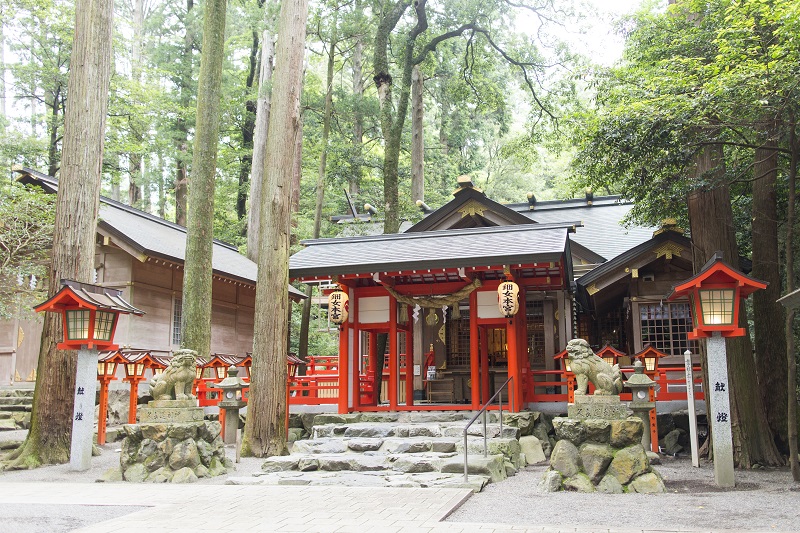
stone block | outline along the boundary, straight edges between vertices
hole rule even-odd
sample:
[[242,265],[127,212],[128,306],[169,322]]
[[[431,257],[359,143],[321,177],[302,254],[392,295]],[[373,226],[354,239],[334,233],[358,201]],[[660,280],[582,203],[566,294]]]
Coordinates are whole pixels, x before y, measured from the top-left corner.
[[604,419],[609,420],[626,418],[629,414],[628,408],[620,402],[619,396],[613,395],[593,395],[589,396],[581,395],[575,395],[575,403],[568,406],[568,417],[581,420],[590,419]]
[[600,482],[597,486],[597,492],[605,493],[610,494],[622,494],[624,490],[623,486],[619,482],[613,475],[607,474],[602,478]]
[[661,459],[660,455],[656,453],[649,450],[646,450],[646,454],[650,465],[660,465],[661,463]]
[[431,441],[423,440],[388,439],[386,439],[382,447],[382,451],[392,454],[402,454],[427,452],[431,450]]
[[603,477],[607,469],[613,458],[613,449],[607,444],[584,443],[579,449],[580,453],[581,462],[583,466],[583,470],[593,484],[597,484]]
[[541,441],[536,437],[532,435],[520,437],[519,441],[521,452],[525,455],[526,463],[529,464],[537,464],[546,461],[547,459],[544,453]]
[[148,407],[139,409],[138,416],[140,423],[174,423],[197,422],[203,421],[204,413],[203,408],[199,407],[185,408],[180,409]]
[[153,472],[149,474],[145,481],[151,483],[165,483],[170,481],[173,476],[173,472],[167,467],[162,467]]
[[493,454],[501,454],[514,465],[515,469],[519,469],[521,465],[520,460],[520,454],[521,450],[519,441],[515,439],[493,439],[488,442],[488,453]]
[[174,424],[169,426],[167,434],[168,438],[176,439],[180,441],[188,439],[195,439],[197,434],[198,426],[197,424]]
[[558,471],[549,470],[545,472],[545,473],[539,486],[543,492],[557,492],[561,490],[562,486],[562,477]]
[[579,473],[574,476],[563,480],[563,486],[565,490],[586,493],[595,492],[595,488],[592,482],[586,474],[582,473]]
[[436,440],[431,441],[431,447],[429,451],[439,453],[452,453],[456,451],[456,443],[452,441]]
[[316,440],[305,440],[297,441],[293,444],[292,453],[303,454],[303,453],[316,454],[343,453],[347,452],[347,442],[341,439],[320,439]]
[[171,468],[176,471],[185,468],[193,469],[199,464],[201,464],[200,458],[195,440],[188,439],[176,445],[169,457],[168,463]]
[[506,425],[520,429],[519,436],[527,436],[532,434],[535,424],[541,414],[538,412],[524,411],[517,413],[503,413],[503,419],[504,425]]
[[354,425],[348,426],[344,433],[344,437],[383,438],[394,435],[394,426],[387,424],[366,424],[364,425]]
[[12,418],[8,418],[6,419],[0,419],[0,431],[13,431],[17,429],[16,421]]
[[385,441],[382,439],[352,439],[347,442],[347,447],[351,450],[356,452],[373,451],[379,450]]
[[585,424],[580,420],[572,418],[555,418],[553,421],[557,440],[567,440],[571,442],[575,445],[579,445],[586,440],[587,432]]
[[123,474],[123,479],[129,482],[140,483],[144,482],[147,477],[149,473],[143,464],[139,463],[132,465],[125,470]]
[[567,478],[574,476],[581,470],[580,457],[578,449],[573,443],[568,440],[560,440],[556,445],[550,458],[550,467],[560,473],[562,477]]
[[144,423],[140,425],[142,438],[160,442],[166,439],[169,426],[165,423]]
[[289,428],[287,438],[288,442],[294,442],[301,439],[305,433],[305,430],[302,428],[298,428]]
[[629,492],[648,494],[664,493],[666,489],[662,479],[658,475],[653,472],[647,472],[637,477],[629,483],[628,488]]
[[221,424],[217,421],[204,421],[198,428],[198,438],[210,443],[213,443],[218,440],[221,434]]
[[319,469],[319,460],[314,457],[305,457],[298,460],[297,466],[298,470],[305,472],[308,471],[314,471]]
[[318,414],[313,417],[313,426],[317,426],[329,424],[343,424],[347,423],[347,419],[343,416],[338,414]]
[[584,421],[584,423],[586,430],[586,440],[597,443],[608,443],[610,439],[611,429],[611,421],[603,419],[588,419]]
[[147,403],[147,408],[181,409],[198,408],[197,400],[191,399],[193,400],[153,400]]
[[275,456],[267,458],[262,464],[261,468],[263,472],[278,472],[298,469],[299,459],[297,456],[293,456]]
[[210,464],[208,466],[209,475],[212,477],[225,474],[227,470],[224,462],[217,457],[213,457]]
[[[497,455],[485,457],[473,455],[468,455],[468,474],[485,475],[489,477],[493,483],[499,482],[507,478],[503,455]],[[464,473],[464,462],[462,456],[456,456],[443,461],[440,472],[444,473]]]
[[666,454],[674,456],[685,448],[680,443],[684,434],[683,430],[679,429],[674,429],[664,436],[664,438],[659,443]]
[[667,434],[671,431],[675,429],[675,422],[672,413],[662,413],[657,415],[658,438],[661,439]]
[[209,477],[209,472],[207,468],[202,464],[201,464],[196,467],[195,467],[194,471],[195,475],[199,478],[205,478]]
[[199,480],[191,467],[184,467],[177,470],[172,477],[170,481],[172,483],[193,483]]
[[607,474],[614,476],[620,484],[625,485],[631,480],[649,470],[649,464],[643,446],[638,444],[620,450],[615,454],[614,458],[608,468]]
[[437,470],[436,461],[430,458],[401,457],[392,463],[391,467],[393,470],[405,473],[413,473],[432,472]]
[[622,448],[641,443],[644,425],[639,417],[630,417],[623,420],[613,420],[611,423],[610,444],[616,448]]
[[119,482],[123,481],[122,470],[118,467],[114,467],[106,470],[96,482]]

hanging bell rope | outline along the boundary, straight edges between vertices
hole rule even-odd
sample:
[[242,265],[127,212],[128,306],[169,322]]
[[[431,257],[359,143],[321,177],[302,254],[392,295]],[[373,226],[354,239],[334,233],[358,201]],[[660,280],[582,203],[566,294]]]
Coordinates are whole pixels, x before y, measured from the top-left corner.
[[387,291],[391,295],[398,301],[406,305],[417,306],[424,308],[435,309],[440,309],[444,306],[455,306],[456,304],[482,285],[480,279],[475,278],[472,282],[455,292],[450,294],[440,295],[418,296],[403,295],[397,292],[390,286],[384,285]]

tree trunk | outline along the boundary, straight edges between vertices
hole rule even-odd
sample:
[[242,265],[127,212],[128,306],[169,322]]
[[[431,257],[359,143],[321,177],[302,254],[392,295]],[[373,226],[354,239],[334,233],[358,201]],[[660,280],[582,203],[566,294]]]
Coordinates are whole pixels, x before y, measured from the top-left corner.
[[[134,146],[134,151],[128,154],[129,166],[129,205],[146,211],[144,185],[143,158],[140,151],[143,140],[142,132],[138,130],[135,119],[131,123],[131,136]],[[136,85],[141,83],[142,62],[141,51],[144,38],[144,0],[133,0],[133,21],[132,28],[133,32],[131,56],[131,79]]]
[[[52,257],[49,275],[49,293],[51,297],[60,287],[60,280],[64,278],[91,283],[94,264],[96,224],[99,204],[106,118],[111,70],[113,2],[106,0],[77,0],[74,41],[68,86],[70,102],[65,112],[65,124],[60,181],[58,191]],[[76,364],[76,352],[56,350],[56,343],[62,339],[61,322],[55,314],[47,313],[43,331],[30,429],[25,442],[16,453],[11,468],[29,468],[43,464],[65,462],[69,459]]]
[[181,346],[195,350],[202,357],[210,355],[211,323],[214,192],[220,119],[222,69],[224,56],[226,0],[209,0],[205,5],[201,66],[198,80],[197,113],[192,164],[191,187],[189,191],[189,204],[183,289],[183,304]]
[[4,30],[5,22],[0,20],[0,114],[4,119],[7,115],[6,104],[6,88],[5,75],[6,69],[4,49],[5,47]]
[[138,209],[143,209],[142,202],[143,197],[141,184],[142,180],[142,158],[140,154],[136,153],[128,153],[129,167],[129,178],[128,201],[129,205]]
[[51,108],[50,119],[48,122],[49,140],[48,153],[48,175],[55,176],[59,169],[58,131],[58,119],[60,111],[60,102],[59,93],[45,95],[46,106]]
[[256,119],[253,146],[252,164],[250,175],[250,199],[248,215],[247,234],[247,257],[253,261],[258,261],[259,238],[261,203],[261,192],[263,183],[264,167],[271,103],[271,82],[273,69],[274,47],[273,37],[269,30],[264,30],[262,37],[261,61],[259,79],[259,94],[257,102]]
[[[179,117],[176,124],[176,129],[179,133],[176,143],[177,151],[176,173],[175,180],[176,223],[183,226],[187,226],[188,173],[187,164],[189,159],[188,148],[189,144],[188,137],[189,128],[184,117]],[[195,0],[186,0],[186,15],[184,21],[185,30],[184,43],[181,60],[180,100],[184,109],[188,109],[191,104],[191,98],[190,81],[193,76],[192,58],[193,54],[193,36],[189,26],[189,18]]]
[[411,148],[412,168],[412,181],[411,190],[413,202],[424,201],[424,128],[423,119],[424,115],[423,96],[423,78],[418,65],[414,65],[412,73],[412,144]]
[[[787,421],[788,429],[787,433],[791,471],[794,482],[800,482],[800,463],[798,459],[798,418],[797,377],[797,355],[795,351],[795,340],[793,328],[796,313],[796,309],[791,309],[786,313],[785,330],[784,334],[787,346]],[[791,160],[787,186],[788,192],[785,246],[786,246],[786,266],[787,294],[795,291],[794,242],[794,235],[796,200],[796,182],[798,163],[800,156],[800,146],[796,133],[797,126],[793,120],[791,124],[790,146],[791,152]]]
[[768,288],[753,293],[754,344],[760,394],[767,414],[767,419],[779,451],[784,455],[788,454],[787,417],[787,376],[783,369],[784,355],[786,351],[786,342],[783,332],[785,318],[783,306],[777,302],[781,295],[781,282],[778,233],[777,191],[778,155],[776,143],[773,136],[774,128],[770,128],[767,132],[770,136],[761,148],[755,149],[754,174],[752,204],[752,276],[769,283]]
[[[766,414],[759,392],[755,365],[749,336],[727,339],[727,353],[734,455],[735,462],[739,467],[749,468],[757,464],[773,466],[781,464],[782,460],[774,444],[766,419]],[[687,199],[693,247],[693,259],[696,271],[700,269],[715,251],[722,251],[725,261],[738,268],[738,248],[736,243],[729,189],[724,180],[724,160],[721,145],[709,145],[694,157],[694,166],[690,171],[694,179],[708,181],[714,184],[713,188],[695,190]],[[747,328],[747,318],[743,306],[740,315],[740,326]]]
[[[360,33],[356,38],[352,58],[352,74],[354,103],[353,124],[353,154],[351,158],[348,187],[351,197],[357,198],[360,191],[360,185],[363,169],[363,136],[364,124],[363,101],[364,90],[363,73],[363,37]],[[361,0],[355,0],[354,9],[356,14],[361,14]]]
[[248,416],[241,454],[261,457],[288,454],[286,436],[287,400],[286,396],[287,376],[286,351],[288,332],[287,315],[289,307],[288,288],[288,274],[291,186],[296,137],[299,126],[299,100],[302,83],[305,32],[308,9],[307,0],[284,0],[281,5],[276,55],[273,100],[271,118],[281,128],[270,128],[267,140],[262,208],[260,219],[259,261],[254,329],[254,341]]
[[[242,147],[245,151],[245,155],[241,157],[240,165],[236,204],[237,219],[242,220],[247,213],[246,207],[247,195],[249,188],[249,176],[252,165],[252,154],[257,106],[257,102],[249,98],[245,104],[245,119],[241,129],[242,139]],[[249,68],[245,86],[248,94],[253,86],[256,73],[259,69],[257,58],[259,47],[258,33],[254,30],[252,34],[251,49],[249,59]],[[247,228],[242,228],[245,233]]]
[[[329,45],[326,84],[326,94],[324,106],[322,139],[321,140],[321,149],[316,186],[316,198],[312,238],[319,238],[321,230],[322,208],[323,210],[327,154],[332,108],[333,82],[335,68],[336,34],[334,19],[334,34]],[[303,302],[299,340],[299,354],[302,359],[308,356],[308,340],[311,304],[312,285],[306,285],[306,298]]]

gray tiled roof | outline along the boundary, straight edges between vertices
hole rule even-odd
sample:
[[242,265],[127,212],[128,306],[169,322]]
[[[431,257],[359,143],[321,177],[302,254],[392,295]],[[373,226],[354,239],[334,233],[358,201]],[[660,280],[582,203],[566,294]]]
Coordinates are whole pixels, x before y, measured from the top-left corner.
[[[107,198],[101,196],[98,227],[143,254],[178,261],[182,264],[185,260],[186,228]],[[241,254],[233,246],[218,240],[214,240],[212,263],[212,268],[216,274],[255,284],[257,279],[257,264]],[[21,181],[40,184],[53,193],[57,190],[58,180],[29,168],[16,169],[23,174]],[[306,297],[291,285],[288,292],[294,297]]]
[[632,208],[634,204],[621,201],[616,197],[597,197],[590,207],[584,199],[550,203],[544,202],[537,205],[535,210],[528,210],[527,204],[514,204],[507,206],[540,223],[550,223],[579,220],[583,225],[572,235],[571,239],[609,260],[650,239],[657,228],[637,226],[626,228],[620,223]]
[[553,225],[533,225],[466,229],[344,238],[311,240],[302,242],[306,247],[290,257],[290,277],[364,273],[389,271],[493,265],[542,261],[558,261],[569,251],[567,234],[574,226],[561,224]]

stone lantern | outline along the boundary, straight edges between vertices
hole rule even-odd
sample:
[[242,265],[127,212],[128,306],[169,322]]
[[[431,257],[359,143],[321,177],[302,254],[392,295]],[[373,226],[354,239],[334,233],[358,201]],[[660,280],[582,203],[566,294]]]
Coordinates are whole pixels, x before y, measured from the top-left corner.
[[242,389],[250,387],[243,379],[238,377],[238,368],[234,366],[229,366],[227,373],[227,377],[218,383],[209,385],[210,388],[216,388],[221,390],[221,400],[219,403],[219,408],[224,410],[223,440],[225,444],[235,444],[238,429],[239,415],[239,410],[247,404],[242,398]]
[[[645,368],[641,361],[637,360],[634,365],[634,375],[623,384],[632,391],[632,400],[629,407],[642,421],[645,428],[650,428],[649,412],[655,408],[655,402],[651,400],[651,392],[657,383],[644,374]],[[651,435],[649,429],[642,432],[642,444],[646,450],[651,449]]]

